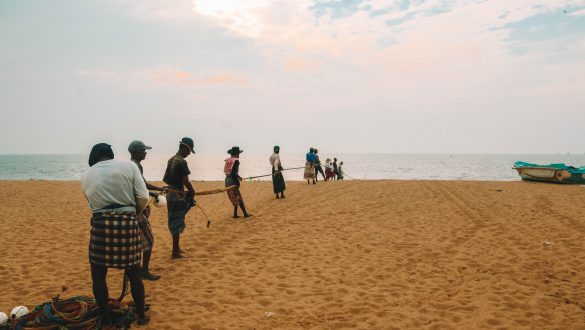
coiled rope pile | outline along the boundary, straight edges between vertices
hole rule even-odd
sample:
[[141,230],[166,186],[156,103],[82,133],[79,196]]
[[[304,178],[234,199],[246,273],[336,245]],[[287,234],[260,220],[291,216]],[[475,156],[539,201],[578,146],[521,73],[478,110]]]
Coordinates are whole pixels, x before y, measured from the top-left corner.
[[[85,330],[102,329],[102,318],[97,304],[95,299],[85,296],[81,296],[65,299],[61,299],[57,296],[51,301],[38,306],[31,312],[14,321],[11,325],[10,329],[21,330],[27,330],[31,329],[44,330],[62,330],[66,329],[75,330]],[[109,307],[112,319],[112,328],[119,329],[128,329],[131,323],[135,321],[136,317],[132,307],[115,299],[109,299]]]

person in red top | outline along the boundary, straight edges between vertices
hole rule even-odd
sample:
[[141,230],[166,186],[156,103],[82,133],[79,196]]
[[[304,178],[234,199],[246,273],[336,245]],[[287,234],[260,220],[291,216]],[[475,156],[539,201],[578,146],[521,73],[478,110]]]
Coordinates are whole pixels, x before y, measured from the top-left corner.
[[239,156],[243,151],[238,146],[233,146],[230,150],[226,151],[232,156],[225,160],[224,171],[225,176],[226,174],[225,183],[225,187],[237,186],[236,188],[228,190],[227,194],[234,208],[233,214],[233,218],[239,218],[238,213],[237,215],[238,206],[241,208],[246,218],[251,216],[251,214],[247,213],[242,196],[239,189],[242,178],[238,175],[239,167]]

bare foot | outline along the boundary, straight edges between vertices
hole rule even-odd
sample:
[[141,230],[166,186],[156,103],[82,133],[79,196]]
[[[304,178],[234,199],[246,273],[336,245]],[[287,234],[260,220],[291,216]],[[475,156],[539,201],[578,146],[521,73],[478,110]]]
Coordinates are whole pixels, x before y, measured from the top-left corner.
[[178,254],[173,254],[171,258],[172,259],[176,259],[185,258],[185,256],[180,253],[176,253]]
[[238,215],[234,215],[233,218],[239,218],[239,216]]
[[247,218],[251,217],[253,215],[249,214],[245,214],[244,217]]

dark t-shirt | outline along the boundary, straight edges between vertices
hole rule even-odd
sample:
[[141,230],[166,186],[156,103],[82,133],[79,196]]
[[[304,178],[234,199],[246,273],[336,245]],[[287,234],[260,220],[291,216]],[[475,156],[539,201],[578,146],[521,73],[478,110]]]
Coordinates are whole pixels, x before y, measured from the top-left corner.
[[318,155],[316,153],[314,157],[315,159],[315,165],[320,165],[320,160]]
[[169,159],[166,170],[164,176],[163,181],[169,185],[180,190],[183,190],[184,186],[183,178],[191,173],[188,167],[187,162],[184,158],[179,155],[175,155]]

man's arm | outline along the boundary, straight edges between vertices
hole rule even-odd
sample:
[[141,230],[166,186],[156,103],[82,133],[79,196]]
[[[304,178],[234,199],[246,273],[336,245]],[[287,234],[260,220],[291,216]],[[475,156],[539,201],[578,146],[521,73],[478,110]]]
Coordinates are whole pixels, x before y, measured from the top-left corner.
[[147,189],[146,184],[137,166],[132,166],[133,177],[133,181],[134,187],[133,187],[135,198],[136,206],[136,210],[137,214],[141,214],[146,207],[148,203],[149,193]]
[[189,193],[193,196],[195,195],[195,191],[191,183],[188,178],[188,176],[184,176],[183,178],[183,182]]
[[164,192],[165,189],[163,187],[159,187],[149,183],[144,179],[146,186],[149,191],[149,195],[153,197],[158,201],[158,198],[159,194],[158,194],[149,190],[154,190]]
[[148,190],[164,191],[164,188],[156,186],[147,182],[146,181],[146,186]]

